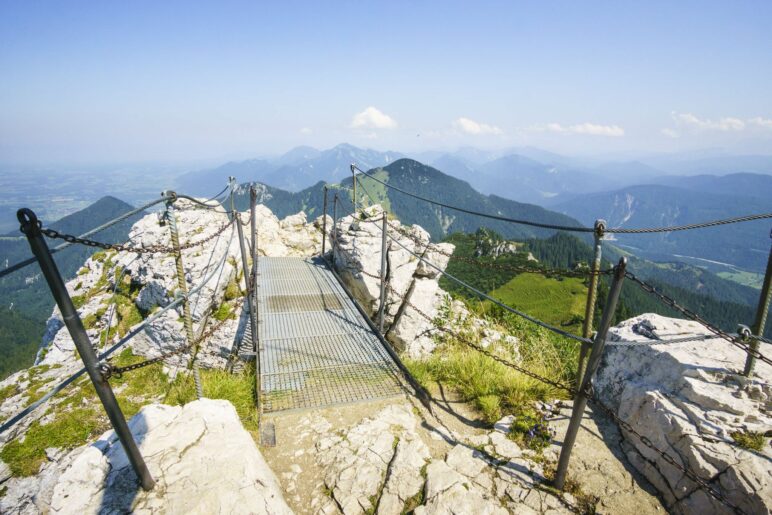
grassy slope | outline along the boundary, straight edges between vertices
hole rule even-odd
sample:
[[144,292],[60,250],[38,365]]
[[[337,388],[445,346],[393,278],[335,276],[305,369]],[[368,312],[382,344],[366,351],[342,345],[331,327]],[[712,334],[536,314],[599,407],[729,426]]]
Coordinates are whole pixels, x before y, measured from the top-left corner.
[[[55,415],[51,423],[43,425],[33,421],[22,442],[18,438],[5,444],[0,452],[0,457],[11,469],[14,476],[27,476],[36,474],[46,457],[45,448],[56,447],[68,450],[84,444],[111,427],[91,383],[87,378],[83,378],[58,396],[63,400],[56,404],[48,404],[47,413]],[[147,367],[133,371],[120,378],[112,378],[111,382],[122,410],[127,419],[136,414],[143,405],[155,402],[162,402],[173,405],[182,405],[195,399],[195,390],[191,375],[181,373],[173,381],[163,371],[163,364],[157,363]],[[201,370],[204,394],[207,398],[226,399],[233,403],[246,429],[253,432],[257,430],[257,416],[254,399],[254,371],[252,367],[239,374],[232,374],[218,370]],[[28,372],[30,380],[28,405],[55,385],[36,380],[37,373],[46,366],[31,367]],[[134,356],[130,349],[125,349],[115,360],[116,365],[123,366],[141,361],[142,357]],[[8,391],[0,391],[0,403],[4,398],[17,393],[13,388]]]
[[558,326],[576,334],[581,334],[581,329],[586,301],[587,287],[581,279],[575,278],[549,278],[544,276],[532,274],[521,274],[516,276],[504,285],[490,292],[491,296],[511,306],[550,324]]
[[[566,392],[541,383],[471,349],[462,342],[453,338],[440,338],[438,348],[426,361],[407,360],[411,371],[421,382],[430,387],[434,382],[454,388],[467,401],[477,407],[486,422],[492,423],[505,414],[529,415],[533,400],[551,401],[556,398],[566,398]],[[481,267],[452,258],[447,270],[506,303],[553,324],[577,332],[581,331],[586,287],[581,278],[558,279],[536,274],[514,274],[509,271]],[[527,369],[554,380],[567,384],[574,381],[578,358],[579,347],[575,342],[567,340],[501,309],[488,301],[480,302],[450,280],[443,277],[440,284],[455,297],[464,300],[472,311],[494,323],[502,333],[517,337],[519,356],[505,346],[489,349],[505,359],[517,361]],[[457,245],[453,256],[468,257],[474,255],[476,237],[472,235],[454,234],[445,239]],[[489,263],[535,266],[527,260],[527,251],[493,259],[489,257],[477,258]],[[474,343],[481,338],[469,325],[462,325],[461,333]],[[440,311],[439,322],[447,321],[449,315],[446,309]],[[516,440],[524,436],[512,435]]]
[[718,272],[716,275],[720,277],[734,282],[738,284],[760,290],[763,283],[764,278],[763,274],[739,270],[731,271]]

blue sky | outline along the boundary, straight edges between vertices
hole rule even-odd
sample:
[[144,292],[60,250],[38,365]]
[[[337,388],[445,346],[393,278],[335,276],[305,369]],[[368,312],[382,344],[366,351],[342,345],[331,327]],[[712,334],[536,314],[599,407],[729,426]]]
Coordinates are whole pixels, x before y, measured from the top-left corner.
[[772,2],[272,2],[45,2],[0,0],[0,161],[20,163],[168,161],[245,157],[281,152],[302,143],[324,148],[344,141],[373,148],[409,151],[469,145],[490,148],[532,145],[567,153],[655,152],[721,147],[731,151],[772,153]]

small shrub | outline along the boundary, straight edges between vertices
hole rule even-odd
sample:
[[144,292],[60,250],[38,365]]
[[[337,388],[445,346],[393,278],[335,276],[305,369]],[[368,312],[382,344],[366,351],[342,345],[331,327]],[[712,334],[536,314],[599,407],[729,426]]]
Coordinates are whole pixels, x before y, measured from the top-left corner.
[[224,300],[229,301],[233,300],[239,297],[241,293],[239,286],[237,283],[235,278],[232,278],[227,285],[224,294]]
[[538,452],[549,446],[553,436],[553,430],[549,427],[540,413],[532,409],[522,409],[515,417],[509,436],[521,445]]
[[234,310],[227,304],[224,302],[219,305],[219,306],[213,313],[212,317],[219,321],[223,321],[229,319],[235,319],[236,317]]
[[745,449],[759,452],[763,450],[765,442],[765,437],[763,433],[750,431],[736,431],[730,434],[732,437],[739,446]]

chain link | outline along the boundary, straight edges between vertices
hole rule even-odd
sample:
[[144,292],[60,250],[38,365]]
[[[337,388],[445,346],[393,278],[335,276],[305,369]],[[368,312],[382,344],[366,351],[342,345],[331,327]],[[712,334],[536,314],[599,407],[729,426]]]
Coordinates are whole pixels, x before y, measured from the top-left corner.
[[621,418],[609,407],[602,402],[597,396],[593,394],[588,398],[592,403],[597,406],[620,427],[630,434],[634,436],[645,446],[660,456],[666,462],[680,471],[695,483],[700,488],[720,502],[733,509],[736,513],[745,514],[745,512],[731,502],[719,491],[712,486],[704,479],[691,470],[678,463],[672,456],[656,447],[649,438],[635,430],[631,424]]
[[626,272],[625,276],[646,292],[656,297],[663,303],[679,312],[688,318],[702,325],[711,332],[724,339],[748,354],[772,366],[772,360],[764,355],[759,351],[746,344],[738,337],[733,336],[717,327],[716,327],[694,312],[678,304],[676,300],[660,292],[653,286],[640,279],[630,272]]
[[[172,246],[156,245],[152,245],[144,247],[136,247],[124,244],[115,244],[105,243],[76,236],[70,234],[62,233],[54,229],[48,228],[41,228],[41,233],[53,239],[61,239],[69,243],[111,250],[122,251],[141,254],[173,253],[177,250]],[[185,250],[201,246],[207,243],[223,233],[233,222],[233,220],[223,225],[215,232],[211,235],[198,241],[190,242],[180,245],[180,250]]]
[[[576,392],[575,388],[569,385],[564,384],[539,375],[508,360],[493,353],[481,346],[464,337],[457,332],[436,323],[435,319],[413,304],[406,300],[405,303],[438,330],[452,337],[467,346],[506,366],[515,370],[536,380],[568,393],[573,396]],[[387,285],[387,290],[396,295],[400,295],[391,285]]]
[[[207,340],[217,332],[230,319],[226,318],[211,326],[196,339],[176,349],[138,363],[129,365],[122,367],[117,367],[108,362],[100,364],[103,375],[107,378],[114,376],[119,378],[126,372],[137,370],[162,361],[168,358],[185,353],[189,351],[196,346]],[[244,297],[241,297],[235,301],[233,308],[234,310],[238,309],[244,301]]]
[[[740,514],[746,513],[733,504],[719,491],[712,487],[709,483],[687,468],[676,462],[673,457],[656,447],[647,436],[643,435],[634,429],[629,423],[622,419],[610,408],[603,403],[594,392],[590,383],[587,393],[589,400],[596,405],[624,430],[638,439],[644,445],[662,457],[664,461],[675,467],[688,477],[710,495]],[[527,376],[558,389],[563,390],[573,397],[576,393],[576,388],[544,377],[520,366],[489,351],[478,344],[474,343],[446,327],[437,325],[434,319],[411,303],[407,301],[408,305],[437,329],[451,336],[458,341],[503,365],[513,369]],[[388,288],[391,292],[397,293],[389,284]]]
[[[464,213],[491,219],[525,225],[542,228],[572,232],[594,233],[596,229],[584,227],[557,225],[518,219],[484,213],[443,203],[424,197],[415,194],[378,179],[355,165],[352,165],[353,169],[386,187],[427,203]],[[679,226],[648,228],[616,228],[606,229],[605,233],[632,234],[670,232],[697,229],[729,224],[772,218],[772,213],[758,214]]]

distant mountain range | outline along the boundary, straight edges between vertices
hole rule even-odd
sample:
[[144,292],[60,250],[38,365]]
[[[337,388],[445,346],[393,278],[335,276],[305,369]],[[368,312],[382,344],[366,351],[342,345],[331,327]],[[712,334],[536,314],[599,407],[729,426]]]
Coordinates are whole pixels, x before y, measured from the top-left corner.
[[212,195],[224,187],[229,176],[234,176],[241,182],[259,182],[292,192],[300,191],[320,181],[339,182],[350,175],[350,165],[354,163],[366,169],[386,165],[403,156],[397,153],[362,149],[346,144],[340,144],[333,148],[321,151],[308,147],[298,147],[275,159],[256,159],[227,163],[214,169],[191,172],[180,176],[177,181],[180,190],[196,195]]
[[[452,152],[427,152],[416,154],[417,160],[466,183],[477,192],[492,195],[486,199],[475,198],[474,202],[492,209],[510,210],[505,199],[558,211],[589,225],[597,218],[605,218],[610,224],[628,227],[713,219],[772,210],[772,156],[728,156],[716,151],[608,160],[569,157],[531,147],[494,151],[465,147]],[[179,177],[179,190],[210,196],[222,188],[228,176],[233,175],[241,182],[258,182],[284,191],[272,193],[295,208],[314,205],[318,202],[308,196],[308,190],[317,191],[320,183],[347,183],[351,162],[366,170],[382,167],[390,172],[389,178],[399,184],[421,188],[405,174],[390,175],[397,171],[390,165],[404,156],[394,152],[381,152],[342,144],[327,150],[298,147],[277,158],[231,162],[214,169],[189,173]],[[619,239],[621,244],[631,246],[652,259],[696,261],[688,256],[730,263],[745,269],[756,270],[763,266],[765,241],[759,240],[759,223],[711,231],[707,240],[702,233],[677,234],[643,238],[627,237]],[[447,192],[439,191],[440,196],[454,195],[458,186],[454,183]],[[736,172],[728,175],[696,174],[701,171]],[[444,220],[437,227],[451,223],[448,213],[443,213]],[[460,216],[455,223],[466,226],[465,217]],[[298,193],[291,199],[286,198],[287,192]],[[272,205],[282,213],[285,207]],[[412,164],[408,170],[419,170]],[[674,172],[687,175],[667,175]]]
[[[404,158],[384,167],[372,169],[370,173],[387,183],[401,189],[448,204],[496,215],[527,220],[536,220],[546,223],[575,226],[580,225],[576,219],[530,204],[522,203],[494,195],[485,195],[477,191],[466,182],[447,175],[436,169],[413,160]],[[482,227],[487,227],[509,239],[539,237],[548,237],[556,231],[488,219],[424,203],[387,188],[373,180],[363,176],[357,181],[361,183],[358,194],[359,202],[369,202],[367,192],[379,203],[385,203],[403,223],[420,225],[438,240],[453,232],[473,232]],[[324,181],[295,193],[264,185],[260,187],[260,201],[281,217],[303,210],[310,216],[320,216],[322,209]],[[346,189],[338,189],[337,185],[330,185],[333,194],[337,192],[340,200],[339,215],[350,214],[353,208],[350,191],[352,179],[348,176],[339,185]],[[237,199],[237,206],[244,210],[248,203],[247,191],[243,189]],[[327,213],[332,214],[331,204]]]
[[[731,178],[687,177],[680,180],[689,188],[657,185],[630,186],[619,190],[578,196],[553,208],[574,218],[589,226],[597,218],[605,219],[609,227],[639,228],[644,227],[661,227],[690,224],[772,211],[772,197],[761,192],[771,191],[772,177],[746,175],[740,178],[758,185],[755,195],[732,195]],[[616,244],[640,256],[655,260],[671,261],[675,258],[712,261],[730,264],[747,270],[764,271],[770,247],[770,219],[695,230],[646,234],[621,234],[613,236]],[[723,188],[731,193],[717,193]]]
[[[493,214],[538,222],[571,226],[589,226],[594,220],[580,220],[535,205],[521,203],[492,195],[488,196],[477,192],[467,183],[411,159],[400,159],[390,165],[367,172],[380,180],[403,190],[444,203]],[[438,241],[453,233],[472,233],[482,227],[489,228],[507,239],[523,241],[533,238],[546,238],[557,234],[554,230],[536,228],[484,218],[430,205],[388,188],[367,177],[362,177],[358,195],[361,204],[367,197],[363,189],[377,202],[387,206],[403,223],[419,225],[428,230],[434,240]],[[665,253],[643,252],[627,247],[615,247],[627,239],[607,241],[605,253],[607,259],[614,261],[621,255],[635,254],[630,258],[630,268],[639,276],[727,302],[748,305],[757,302],[758,291],[722,278],[704,268],[680,262]],[[310,218],[321,215],[324,183],[321,182],[296,194],[260,184],[259,202],[266,204],[280,218],[303,210]],[[737,255],[747,257],[745,237],[758,236],[757,227],[739,231],[742,236],[727,235],[721,232],[724,228],[704,230],[719,231],[717,236],[727,239],[725,245]],[[348,178],[341,184],[329,184],[330,198],[337,193],[340,201],[338,216],[352,212],[350,187],[352,179]],[[694,230],[694,236],[672,240],[659,236],[671,247],[689,249],[699,245],[714,246],[716,241]],[[237,197],[238,209],[246,209],[249,201],[245,187]],[[668,192],[676,187],[640,187],[643,191],[662,189]],[[642,196],[652,202],[664,193],[655,191],[653,195]],[[589,205],[598,210],[603,207],[579,202],[577,212]],[[660,264],[644,258],[649,254],[666,262]],[[589,235],[579,234],[579,239],[586,243],[590,241]],[[699,218],[715,214],[708,211],[696,213]],[[650,248],[657,249],[657,235],[647,235],[655,241]],[[761,207],[757,198],[756,204],[744,206],[751,209]],[[647,218],[641,218],[641,224],[654,222]],[[609,218],[610,225],[619,225],[618,221]],[[708,250],[700,247],[698,257]],[[686,201],[698,204],[697,198]],[[673,200],[665,195],[664,202]],[[327,213],[332,215],[331,203]],[[670,219],[661,219],[666,224]]]

